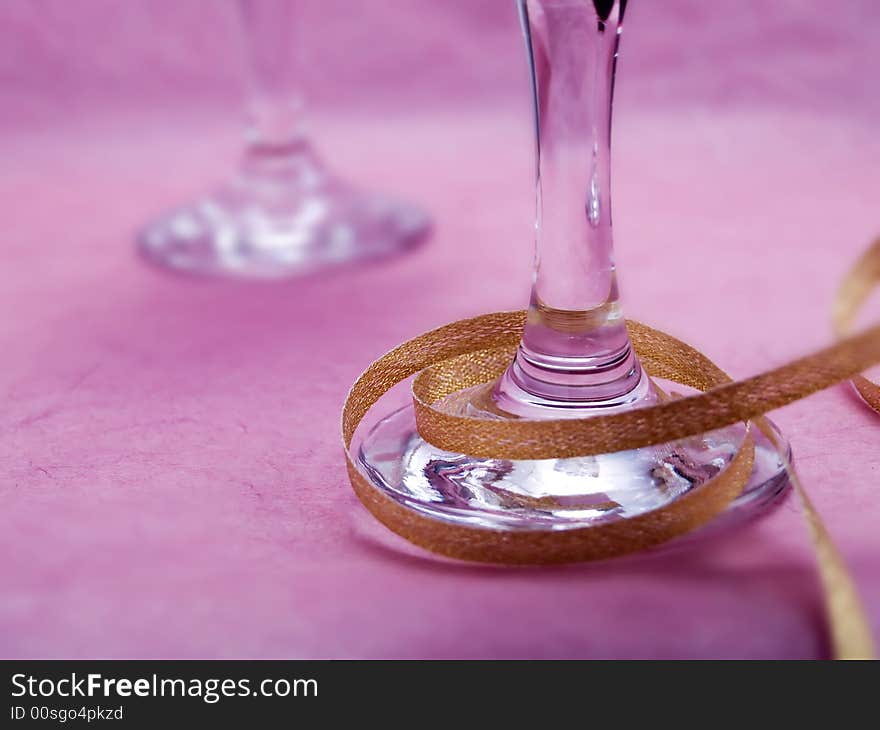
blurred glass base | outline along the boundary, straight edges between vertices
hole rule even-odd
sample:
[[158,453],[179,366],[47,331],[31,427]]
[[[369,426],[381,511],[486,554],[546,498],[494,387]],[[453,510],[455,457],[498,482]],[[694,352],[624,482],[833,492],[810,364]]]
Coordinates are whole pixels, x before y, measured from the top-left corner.
[[197,201],[174,210],[147,225],[138,235],[139,250],[150,262],[169,269],[196,274],[236,276],[246,278],[280,278],[304,274],[361,260],[385,257],[414,247],[423,240],[429,229],[429,220],[420,210],[407,204],[376,195],[363,193],[338,183],[288,189],[277,181],[254,184],[252,180],[241,180]]

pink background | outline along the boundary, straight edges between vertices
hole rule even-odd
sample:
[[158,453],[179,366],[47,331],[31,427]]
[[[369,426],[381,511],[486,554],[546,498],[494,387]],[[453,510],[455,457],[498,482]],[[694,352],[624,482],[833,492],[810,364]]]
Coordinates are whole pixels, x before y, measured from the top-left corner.
[[[529,276],[532,166],[524,64],[512,0],[303,2],[304,82],[313,101],[310,126],[326,158],[349,178],[389,192],[404,192],[432,212],[437,227],[427,246],[394,262],[278,284],[197,281],[164,275],[138,262],[131,239],[140,222],[229,174],[238,148],[240,57],[232,6],[213,1],[6,0],[0,4],[0,253],[0,395],[0,656],[12,657],[819,657],[829,652],[812,558],[795,503],[790,500],[760,523],[692,549],[607,564],[542,570],[460,566],[410,548],[372,521],[349,491],[341,458],[337,419],[347,388],[364,365],[399,341],[453,318],[525,304]],[[829,341],[829,305],[842,272],[880,228],[880,145],[875,132],[880,114],[880,5],[874,2],[634,0],[624,36],[617,97],[614,165],[617,253],[628,313],[694,342],[738,377],[754,373]],[[879,420],[840,386],[775,414],[793,443],[799,469],[846,556],[880,632],[880,509],[876,496]]]

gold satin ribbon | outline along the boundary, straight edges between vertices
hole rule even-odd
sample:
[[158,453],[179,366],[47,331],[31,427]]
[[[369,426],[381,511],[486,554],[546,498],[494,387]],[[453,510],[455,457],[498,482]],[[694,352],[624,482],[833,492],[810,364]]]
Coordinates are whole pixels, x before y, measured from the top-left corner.
[[[880,324],[854,336],[848,334],[856,313],[880,278],[880,240],[876,241],[847,274],[835,301],[834,320],[839,343],[746,380],[735,381],[697,350],[668,334],[636,322],[626,322],[635,350],[649,375],[690,386],[702,393],[623,413],[582,419],[548,420],[490,420],[468,417],[444,408],[444,399],[463,389],[495,381],[509,364],[521,335],[526,312],[500,312],[451,323],[407,341],[372,364],[355,382],[344,404],[342,426],[347,468],[354,491],[371,513],[394,532],[429,550],[458,559],[505,564],[547,564],[601,559],[644,550],[691,531],[715,517],[740,493],[751,472],[755,445],[749,431],[731,463],[711,480],[667,506],[642,515],[596,526],[560,531],[505,531],[447,523],[406,508],[374,487],[358,470],[349,448],[356,429],[371,406],[394,385],[414,375],[413,402],[419,434],[437,448],[484,458],[517,459],[565,458],[628,450],[682,439],[741,422],[749,422],[774,440],[763,414],[849,378],[867,403],[880,412],[880,387],[858,374],[880,360]],[[778,448],[800,502],[810,531],[825,596],[834,654],[838,658],[873,658],[875,652],[867,617],[847,568],[785,454]]]
[[[852,330],[858,313],[880,280],[880,239],[878,237],[847,272],[838,289],[833,311],[833,323],[835,334],[840,338],[846,338]],[[864,400],[874,410],[880,413],[880,386],[860,374],[852,378],[853,385]]]

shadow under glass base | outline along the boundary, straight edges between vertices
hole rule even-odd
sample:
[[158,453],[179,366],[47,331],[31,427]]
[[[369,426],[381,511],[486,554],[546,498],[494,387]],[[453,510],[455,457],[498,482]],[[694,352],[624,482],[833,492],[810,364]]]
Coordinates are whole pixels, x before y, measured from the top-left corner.
[[148,225],[138,236],[139,251],[150,262],[169,269],[196,274],[239,276],[243,278],[279,278],[309,273],[361,260],[386,257],[413,247],[422,241],[429,229],[428,217],[410,205],[336,184],[290,194],[282,189],[255,189],[251,186],[233,184],[212,195],[175,210]]
[[[742,424],[677,442],[610,454],[577,458],[522,461],[477,458],[442,451],[424,441],[417,433],[412,407],[407,405],[391,413],[373,426],[360,441],[357,454],[360,469],[376,487],[400,503],[423,514],[448,522],[504,530],[559,530],[579,528],[631,517],[665,506],[708,481],[731,461],[747,430]],[[751,478],[741,493],[716,520],[694,532],[700,534],[750,519],[780,501],[789,484],[786,471],[774,447],[759,430],[751,429],[755,442],[755,460]]]

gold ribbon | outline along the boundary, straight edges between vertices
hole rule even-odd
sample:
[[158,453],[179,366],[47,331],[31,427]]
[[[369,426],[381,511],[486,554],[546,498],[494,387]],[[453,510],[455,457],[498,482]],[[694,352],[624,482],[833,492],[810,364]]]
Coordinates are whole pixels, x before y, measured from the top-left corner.
[[[735,381],[699,351],[667,334],[637,322],[626,322],[635,349],[648,374],[695,388],[701,393],[624,413],[580,419],[550,420],[489,420],[460,415],[443,408],[443,399],[463,389],[495,381],[509,364],[521,335],[526,312],[500,312],[451,323],[405,342],[372,364],[355,382],[343,406],[342,429],[348,472],[353,489],[370,512],[394,532],[429,550],[458,559],[505,564],[547,564],[602,559],[643,550],[687,533],[713,519],[740,493],[751,472],[755,446],[749,431],[731,463],[707,483],[665,507],[629,519],[564,531],[505,531],[446,523],[408,509],[374,487],[357,469],[349,448],[356,429],[371,406],[394,385],[414,375],[413,402],[419,434],[437,448],[484,458],[517,459],[565,458],[627,450],[678,440],[741,422],[752,424],[774,440],[763,414],[849,378],[870,407],[880,411],[880,387],[858,374],[880,360],[880,324],[857,335],[848,335],[858,310],[880,278],[880,240],[876,242],[847,274],[835,301],[834,320],[839,343],[746,380]],[[837,658],[871,658],[875,653],[867,617],[847,568],[785,454],[778,448],[802,506],[812,539],[824,591],[834,653]]]
[[[846,338],[852,330],[857,314],[880,279],[880,239],[878,237],[847,272],[838,289],[833,311],[833,323],[835,334],[840,338]],[[874,410],[880,413],[880,386],[860,374],[852,378],[853,385],[864,400]]]

